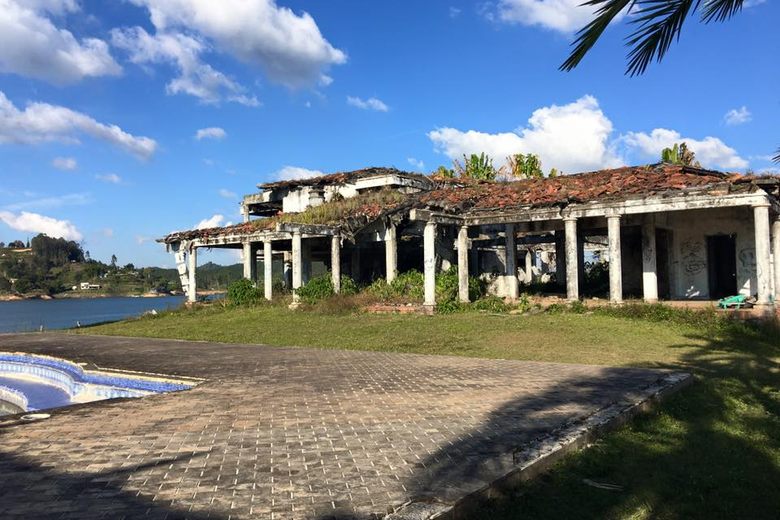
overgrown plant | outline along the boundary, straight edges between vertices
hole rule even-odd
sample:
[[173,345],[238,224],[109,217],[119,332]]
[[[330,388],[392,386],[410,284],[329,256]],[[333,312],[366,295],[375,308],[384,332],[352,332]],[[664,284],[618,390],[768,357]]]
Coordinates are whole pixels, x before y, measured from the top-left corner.
[[[295,292],[303,302],[311,305],[336,295],[332,281],[332,276],[329,272],[313,278]],[[354,281],[348,276],[341,277],[341,287],[340,296],[347,296],[356,294],[358,290]]]
[[260,302],[263,296],[262,291],[256,287],[250,280],[242,278],[233,282],[228,286],[226,298],[229,303],[235,305],[245,305],[254,304]]
[[469,156],[463,155],[463,164],[456,159],[453,163],[454,170],[458,177],[479,180],[484,180],[491,181],[495,180],[498,172],[493,165],[493,160],[485,153],[473,154]]

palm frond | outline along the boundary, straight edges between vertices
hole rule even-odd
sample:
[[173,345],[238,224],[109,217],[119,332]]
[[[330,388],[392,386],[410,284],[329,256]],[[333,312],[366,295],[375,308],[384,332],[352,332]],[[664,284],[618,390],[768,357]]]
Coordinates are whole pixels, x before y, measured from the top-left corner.
[[780,163],[780,148],[778,148],[777,153],[777,155],[776,155],[772,158],[773,162]]
[[709,23],[712,21],[722,22],[729,19],[742,10],[744,0],[709,0],[704,3],[702,10],[702,19],[705,23]]
[[692,7],[695,11],[699,4],[700,0],[681,0],[645,0],[640,4],[640,8],[635,12],[636,18],[630,22],[639,25],[638,29],[627,38],[627,45],[633,47],[628,56],[629,62],[627,67],[626,74],[633,76],[644,73],[649,65],[654,59],[658,61],[662,60],[672,43],[679,38],[683,24]]
[[600,6],[594,13],[596,17],[584,27],[578,31],[576,40],[572,44],[574,48],[564,63],[560,65],[559,70],[565,71],[569,71],[573,70],[596,43],[605,29],[622,10],[628,6],[633,6],[637,0],[589,0],[580,5],[582,8],[589,6],[593,7]]

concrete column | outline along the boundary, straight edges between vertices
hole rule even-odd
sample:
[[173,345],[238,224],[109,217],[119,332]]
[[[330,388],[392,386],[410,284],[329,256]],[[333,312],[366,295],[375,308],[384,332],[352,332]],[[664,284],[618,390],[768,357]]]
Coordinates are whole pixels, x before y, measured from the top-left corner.
[[436,302],[435,296],[436,286],[435,276],[436,274],[436,263],[435,246],[437,226],[434,222],[428,221],[425,225],[423,237],[424,247],[424,305],[430,307],[435,306]]
[[255,283],[257,279],[257,247],[255,243],[249,242],[245,242],[243,245],[243,277]]
[[341,289],[341,261],[340,257],[341,243],[341,239],[339,235],[334,235],[331,239],[331,273],[333,289],[336,294],[340,293]]
[[296,291],[303,285],[303,269],[302,262],[303,264],[302,251],[302,239],[300,231],[294,231],[292,235],[292,285],[294,301],[297,301],[297,296]]
[[245,223],[250,221],[250,216],[248,207],[242,204],[241,207],[241,211],[244,224]]
[[566,276],[567,298],[571,302],[579,299],[578,274],[577,218],[573,217],[564,217],[565,235],[565,264]]
[[463,225],[459,229],[457,239],[458,276],[459,300],[465,303],[469,303],[469,251],[468,226]]
[[643,296],[645,302],[652,303],[658,300],[657,256],[656,237],[656,232],[654,215],[650,214],[644,216],[641,233],[643,272]]
[[620,233],[621,230],[620,225],[621,216],[617,215],[607,216],[608,238],[609,260],[609,297],[611,303],[622,303],[622,263]]
[[196,278],[197,260],[197,248],[194,246],[190,246],[188,258],[188,273],[189,277],[188,281],[187,298],[189,303],[195,303],[197,300],[197,282]]
[[769,305],[771,302],[771,274],[770,243],[769,204],[762,204],[753,206],[754,212],[755,244],[757,283],[757,305]]
[[533,281],[533,275],[534,253],[530,248],[526,251],[525,258],[525,280],[526,284],[530,285]]
[[517,299],[519,291],[518,287],[517,268],[517,252],[515,236],[515,228],[514,224],[506,224],[505,229],[506,256],[505,265],[505,279],[507,287],[507,296],[513,300]]
[[390,224],[387,228],[385,234],[385,250],[386,272],[386,281],[389,283],[393,281],[397,276],[398,269],[397,266],[397,252],[398,248],[397,243],[397,233],[395,224]]
[[774,286],[775,304],[777,308],[780,308],[780,215],[775,217],[772,226],[772,238],[774,262]]
[[264,263],[264,296],[267,300],[271,300],[273,296],[273,263],[272,242],[269,240],[264,240],[264,247],[263,257]]

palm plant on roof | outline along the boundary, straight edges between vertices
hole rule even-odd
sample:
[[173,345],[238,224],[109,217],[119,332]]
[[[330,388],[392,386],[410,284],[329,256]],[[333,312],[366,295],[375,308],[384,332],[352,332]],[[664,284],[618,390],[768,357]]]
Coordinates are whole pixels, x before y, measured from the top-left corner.
[[[586,0],[581,6],[595,8],[595,18],[579,31],[573,45],[573,49],[567,59],[560,65],[560,70],[571,71],[579,64],[596,43],[610,23],[625,11],[630,11],[633,16],[628,22],[635,28],[626,38],[628,49],[626,74],[631,76],[642,75],[653,61],[660,62],[669,50],[672,43],[679,40],[683,25],[690,14],[699,11],[701,21],[706,23],[727,21],[741,11],[745,0]],[[780,148],[772,159],[776,162],[780,162]]]

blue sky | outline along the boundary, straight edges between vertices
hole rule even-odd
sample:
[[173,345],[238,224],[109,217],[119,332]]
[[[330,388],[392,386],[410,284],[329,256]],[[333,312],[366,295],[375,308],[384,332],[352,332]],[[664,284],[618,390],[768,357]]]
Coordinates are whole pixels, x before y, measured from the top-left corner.
[[[705,166],[730,171],[773,171],[769,156],[780,144],[777,54],[780,48],[775,25],[780,9],[776,0],[755,1],[731,22],[706,26],[692,18],[665,61],[638,78],[626,78],[623,39],[628,34],[630,15],[609,28],[595,49],[573,73],[558,72],[574,33],[591,15],[574,0],[535,0],[388,2],[233,0],[132,0],[112,2],[93,0],[0,0],[0,241],[24,239],[40,231],[82,240],[93,257],[145,265],[172,265],[172,260],[153,239],[173,230],[239,221],[238,196],[255,191],[255,184],[280,178],[382,165],[427,172],[465,153],[487,151],[499,165],[509,153],[532,152],[541,155],[545,169],[555,167],[568,173],[616,165],[652,162],[672,142],[686,140]],[[237,258],[223,253],[204,257],[223,263]]]

